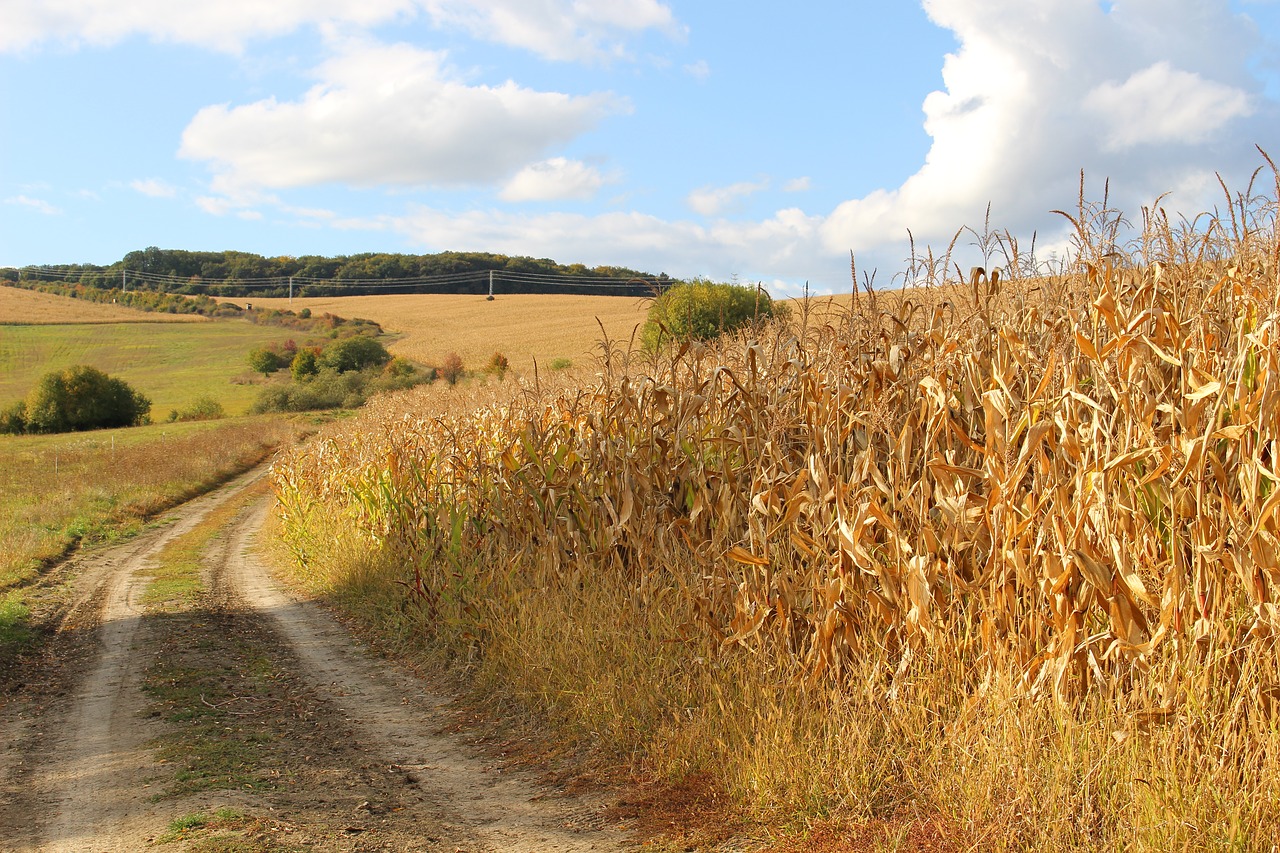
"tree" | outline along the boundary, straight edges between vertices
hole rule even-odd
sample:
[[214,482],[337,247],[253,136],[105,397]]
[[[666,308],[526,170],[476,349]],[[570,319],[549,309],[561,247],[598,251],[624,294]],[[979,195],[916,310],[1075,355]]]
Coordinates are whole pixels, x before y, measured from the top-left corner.
[[786,307],[774,303],[768,293],[761,288],[700,280],[674,285],[656,298],[651,306],[642,335],[643,344],[650,349],[656,348],[664,339],[681,341],[694,340],[706,341],[756,322],[785,315]]
[[439,375],[451,385],[455,385],[462,377],[464,373],[464,368],[461,356],[456,352],[450,352],[445,357],[439,369]]
[[291,376],[296,381],[302,381],[318,374],[319,368],[317,356],[314,350],[305,348],[298,351],[291,363]]
[[338,372],[357,371],[373,366],[380,366],[388,362],[391,356],[382,344],[372,338],[364,336],[356,336],[333,342],[322,351],[319,361],[321,366],[330,368]]
[[259,347],[250,351],[248,358],[249,365],[255,372],[259,372],[266,376],[281,369],[288,362],[283,359],[279,353],[267,347]]
[[124,382],[90,366],[80,365],[45,374],[25,399],[25,426],[28,433],[49,433],[129,426],[144,423],[151,407],[151,401]]

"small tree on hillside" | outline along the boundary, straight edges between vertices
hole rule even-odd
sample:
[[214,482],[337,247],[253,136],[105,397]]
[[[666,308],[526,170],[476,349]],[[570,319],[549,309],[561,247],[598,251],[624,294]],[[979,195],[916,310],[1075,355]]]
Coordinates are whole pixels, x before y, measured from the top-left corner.
[[464,373],[463,361],[460,355],[456,352],[450,352],[445,357],[439,369],[439,376],[451,385],[455,385],[462,377]]

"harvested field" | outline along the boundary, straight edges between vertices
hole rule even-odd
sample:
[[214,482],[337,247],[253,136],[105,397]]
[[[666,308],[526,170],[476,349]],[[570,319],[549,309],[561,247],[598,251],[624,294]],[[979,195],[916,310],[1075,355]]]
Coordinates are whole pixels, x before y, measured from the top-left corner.
[[[535,361],[542,372],[556,359],[566,359],[576,367],[592,363],[604,332],[612,339],[627,340],[646,317],[648,301],[629,297],[602,297],[517,294],[500,296],[489,302],[483,296],[425,294],[306,298],[292,299],[292,310],[308,308],[314,313],[328,312],[345,317],[362,317],[378,322],[387,331],[405,335],[390,347],[394,353],[431,365],[439,365],[448,352],[458,352],[468,370],[483,368],[497,350],[506,356],[515,371],[532,375]],[[289,299],[254,299],[255,306],[289,308]]]
[[208,318],[201,316],[146,312],[118,306],[95,303],[13,287],[0,286],[0,325],[91,324],[116,323],[175,323],[208,322]]

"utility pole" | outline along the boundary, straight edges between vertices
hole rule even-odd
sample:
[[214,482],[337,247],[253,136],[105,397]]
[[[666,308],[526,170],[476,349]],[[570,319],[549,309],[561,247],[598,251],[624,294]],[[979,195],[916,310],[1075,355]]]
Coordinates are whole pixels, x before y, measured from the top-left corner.
[[294,276],[290,275],[288,280],[289,294],[289,305],[292,309],[293,289],[293,277]]
[[128,292],[127,277],[127,269],[122,269],[122,291],[126,293]]
[[494,299],[493,282],[494,272],[491,268],[489,271],[489,288],[488,292],[487,301],[493,301]]

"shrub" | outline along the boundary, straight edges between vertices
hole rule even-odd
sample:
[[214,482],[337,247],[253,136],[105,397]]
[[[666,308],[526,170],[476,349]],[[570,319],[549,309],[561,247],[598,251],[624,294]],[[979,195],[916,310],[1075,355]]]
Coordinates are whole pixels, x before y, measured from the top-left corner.
[[[50,433],[128,426],[144,423],[151,407],[151,401],[124,382],[90,366],[79,365],[45,374],[28,395],[22,416],[26,433]],[[17,410],[10,410],[9,417],[13,416]]]
[[417,374],[417,368],[412,362],[407,359],[399,357],[395,357],[388,362],[383,370],[384,376],[396,378],[409,377]]
[[503,377],[509,368],[509,361],[506,356],[499,352],[495,352],[486,367],[486,372],[497,375],[499,378]]
[[221,403],[211,397],[205,396],[199,398],[188,408],[180,411],[176,409],[170,412],[169,421],[199,421],[216,420],[225,417],[225,411]]
[[463,363],[460,355],[456,352],[450,352],[445,357],[443,362],[438,370],[439,376],[451,385],[455,385],[462,377],[464,373]]
[[297,352],[292,361],[290,369],[292,378],[296,381],[303,381],[316,375],[320,371],[316,351],[309,349],[302,349]]
[[0,434],[20,434],[26,431],[26,409],[25,402],[20,401],[7,409],[0,411]]
[[390,360],[391,356],[381,343],[369,337],[361,335],[342,339],[328,345],[322,352],[319,359],[321,365],[339,372],[356,371],[373,366],[381,366]]
[[260,347],[251,350],[248,356],[248,362],[251,369],[266,376],[279,370],[288,363],[281,354],[267,347]]
[[785,307],[775,303],[763,288],[697,280],[673,286],[657,297],[651,307],[641,336],[646,348],[655,349],[665,340],[687,341],[694,340],[706,341],[756,322],[785,315]]

